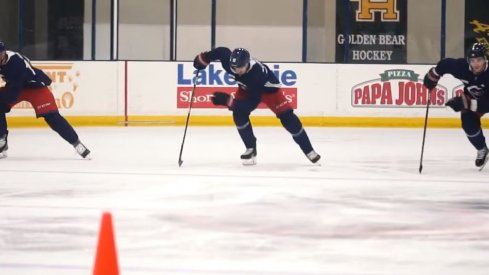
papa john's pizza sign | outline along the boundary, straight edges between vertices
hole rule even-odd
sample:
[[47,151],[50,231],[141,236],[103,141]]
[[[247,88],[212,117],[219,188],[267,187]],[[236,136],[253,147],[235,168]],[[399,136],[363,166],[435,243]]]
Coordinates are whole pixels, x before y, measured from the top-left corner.
[[[403,108],[421,108],[426,106],[428,98],[429,91],[423,84],[423,80],[418,77],[420,75],[411,70],[399,69],[391,69],[379,74],[380,78],[369,80],[358,84],[352,87],[351,92],[351,103],[353,107],[380,107]],[[439,85],[432,90],[430,96],[431,106],[442,108],[448,99],[448,93],[446,87]]]

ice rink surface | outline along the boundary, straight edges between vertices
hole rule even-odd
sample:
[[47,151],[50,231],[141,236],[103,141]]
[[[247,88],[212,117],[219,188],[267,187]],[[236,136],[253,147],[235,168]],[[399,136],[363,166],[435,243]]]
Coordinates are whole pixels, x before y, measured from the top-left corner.
[[250,167],[241,166],[239,155],[245,150],[234,127],[196,127],[190,126],[180,169],[177,164],[183,127],[77,128],[82,141],[92,150],[92,160],[81,160],[69,145],[49,129],[11,129],[9,139],[9,157],[0,161],[0,275],[91,274],[102,212],[111,211],[113,218],[121,274],[168,274],[211,275],[262,274],[266,275],[369,274],[489,274],[489,169],[479,172],[473,164],[476,154],[461,129],[428,129],[423,175],[418,173],[422,129],[307,128],[313,144],[322,157],[322,166],[311,165],[283,128],[255,127],[258,140],[258,165]]

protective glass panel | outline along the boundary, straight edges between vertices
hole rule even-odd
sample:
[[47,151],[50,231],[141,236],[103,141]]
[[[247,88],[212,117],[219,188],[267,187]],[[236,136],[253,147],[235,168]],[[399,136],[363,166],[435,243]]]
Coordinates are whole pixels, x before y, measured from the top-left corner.
[[178,0],[177,27],[177,53],[176,51],[177,60],[192,60],[196,55],[196,54],[211,48],[211,25],[212,5],[211,0],[201,0],[197,1],[193,0]]
[[118,59],[141,60],[170,60],[170,0],[162,0],[158,1],[150,0],[120,0],[119,29],[119,37],[118,41],[119,45]]
[[265,61],[291,61],[300,62],[302,59],[302,20],[303,0],[250,0],[246,1],[238,0],[227,0],[225,1],[217,1],[217,15],[216,46],[226,46],[230,48],[242,47],[248,49],[253,57]]

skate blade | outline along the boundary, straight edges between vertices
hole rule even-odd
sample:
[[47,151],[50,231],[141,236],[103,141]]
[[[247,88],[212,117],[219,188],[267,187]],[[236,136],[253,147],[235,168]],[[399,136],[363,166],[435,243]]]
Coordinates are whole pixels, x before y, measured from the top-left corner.
[[485,159],[484,163],[483,164],[479,169],[479,171],[482,171],[486,165],[489,160],[489,154],[488,154]]
[[313,165],[317,165],[321,166],[320,162],[321,164],[321,156],[318,157],[318,158],[314,160],[310,160]]
[[82,160],[92,160],[92,156],[91,152],[89,153],[85,156],[81,155],[78,153],[75,154],[79,156],[80,157],[81,157]]
[[256,165],[256,159],[257,158],[253,157],[250,159],[242,159],[242,164],[245,166],[249,166]]
[[4,152],[0,153],[0,159],[7,158],[8,156],[7,152]]
[[312,163],[312,166],[322,166],[322,164],[320,160],[316,161],[318,162]]

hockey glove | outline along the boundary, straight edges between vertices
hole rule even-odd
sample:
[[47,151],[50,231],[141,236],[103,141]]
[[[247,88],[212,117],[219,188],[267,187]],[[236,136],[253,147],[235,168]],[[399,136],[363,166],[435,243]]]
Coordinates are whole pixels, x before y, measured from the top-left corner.
[[7,104],[0,102],[0,113],[9,113],[11,111],[11,107]]
[[201,70],[205,69],[210,62],[205,55],[205,53],[199,53],[194,59],[193,65],[197,70]]
[[471,99],[467,96],[463,94],[463,95],[456,97],[454,97],[447,101],[445,105],[451,108],[456,112],[467,110],[472,110],[470,111],[476,112],[477,110],[477,100],[473,99]]
[[214,92],[212,97],[211,98],[212,103],[215,105],[219,105],[229,107],[232,100],[231,96],[229,94],[222,92],[217,91],[215,92]]
[[426,74],[423,81],[424,84],[430,91],[437,86],[438,80],[439,82],[440,77],[432,67]]

